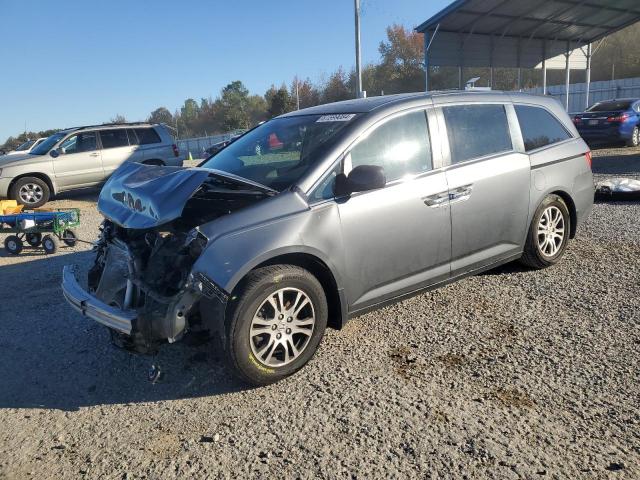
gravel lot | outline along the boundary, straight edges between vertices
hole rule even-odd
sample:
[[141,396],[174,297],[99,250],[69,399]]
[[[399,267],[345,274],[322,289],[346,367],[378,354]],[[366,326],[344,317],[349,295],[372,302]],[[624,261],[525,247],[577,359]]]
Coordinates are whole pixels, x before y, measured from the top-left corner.
[[[211,346],[178,345],[162,350],[157,359],[166,374],[160,384],[145,381],[150,358],[132,356],[110,346],[107,330],[76,315],[63,301],[59,284],[62,265],[76,262],[87,268],[92,259],[88,244],[62,249],[52,258],[32,249],[15,258],[0,250],[0,478],[217,478],[275,476],[279,477],[586,478],[640,478],[640,203],[599,203],[558,266],[538,273],[510,265],[352,320],[342,332],[329,331],[315,359],[295,377],[262,389],[247,389],[228,375]],[[594,169],[599,178],[621,173],[640,177],[640,150],[606,149],[595,151]],[[92,241],[100,220],[95,209],[96,192],[68,195],[50,204],[55,207],[80,206],[83,216],[80,237]]]

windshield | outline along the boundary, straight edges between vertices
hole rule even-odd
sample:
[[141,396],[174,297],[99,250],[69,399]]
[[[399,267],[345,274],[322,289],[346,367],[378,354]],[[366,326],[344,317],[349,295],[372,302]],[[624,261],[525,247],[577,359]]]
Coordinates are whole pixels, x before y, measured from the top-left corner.
[[629,110],[634,102],[626,100],[628,101],[609,101],[597,103],[591,107],[586,111],[590,112],[601,112],[622,111]]
[[35,142],[34,140],[28,140],[19,146],[14,150],[19,151],[25,151],[29,149]]
[[47,154],[52,147],[59,141],[66,136],[68,132],[60,132],[50,136],[30,152],[32,154],[39,155],[43,155]]
[[221,151],[208,159],[200,167],[216,169],[254,181],[278,191],[282,191],[293,185],[316,164],[322,150],[333,142],[337,134],[345,128],[356,115],[349,114],[345,115],[312,115],[277,118],[263,124],[234,141]]

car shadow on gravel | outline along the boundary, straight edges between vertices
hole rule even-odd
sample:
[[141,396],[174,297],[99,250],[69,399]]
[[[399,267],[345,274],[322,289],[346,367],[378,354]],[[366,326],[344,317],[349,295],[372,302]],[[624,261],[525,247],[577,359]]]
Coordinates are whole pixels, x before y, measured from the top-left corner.
[[[2,331],[0,338],[0,408],[50,408],[70,411],[95,405],[125,404],[217,395],[247,389],[232,377],[217,356],[212,342],[199,346],[190,346],[183,342],[163,347],[156,357],[133,355],[112,346],[107,329],[83,317],[72,309],[63,298],[60,284],[63,265],[75,263],[85,270],[90,264],[94,255],[86,251],[30,258],[18,264],[0,265],[0,324]],[[151,383],[147,378],[148,369],[153,364],[159,365],[162,373],[158,383]]]

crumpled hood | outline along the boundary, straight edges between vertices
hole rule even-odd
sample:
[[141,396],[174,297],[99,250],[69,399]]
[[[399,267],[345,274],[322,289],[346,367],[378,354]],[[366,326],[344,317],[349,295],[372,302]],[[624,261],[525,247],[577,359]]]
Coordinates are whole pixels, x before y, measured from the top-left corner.
[[[146,229],[159,226],[181,217],[187,203],[201,187],[207,191],[214,192],[206,198],[215,203],[205,206],[205,211],[213,211],[218,200],[226,202],[222,210],[227,212],[279,192],[247,179],[213,169],[158,166],[144,165],[138,163],[126,162],[114,172],[101,191],[98,201],[98,210],[108,219],[125,228]],[[211,182],[217,179],[216,187],[210,187]]]
[[106,217],[120,226],[139,229],[151,228],[168,222],[180,216],[185,204],[211,173],[204,169],[144,165],[127,161],[113,174],[103,187],[98,200],[98,210]]

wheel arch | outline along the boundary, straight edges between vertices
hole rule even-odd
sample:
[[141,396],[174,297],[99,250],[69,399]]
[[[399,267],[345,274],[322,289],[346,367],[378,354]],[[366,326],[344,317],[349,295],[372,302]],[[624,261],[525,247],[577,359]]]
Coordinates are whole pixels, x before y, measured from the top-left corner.
[[327,326],[334,329],[341,329],[347,321],[348,315],[348,309],[344,295],[338,284],[336,276],[330,267],[319,257],[310,253],[304,252],[293,252],[289,253],[280,253],[261,261],[246,272],[238,282],[236,282],[233,288],[234,291],[242,281],[250,272],[262,267],[282,264],[298,266],[307,270],[317,278],[324,290],[327,298],[328,310],[328,321]]
[[11,182],[8,191],[10,194],[12,190],[17,181],[23,178],[28,177],[33,177],[38,178],[42,180],[46,183],[50,190],[51,195],[57,194],[57,190],[55,184],[47,174],[40,172],[35,172],[31,173],[27,173],[21,174],[15,177]]
[[556,190],[550,191],[548,195],[556,195],[562,198],[566,205],[569,211],[570,217],[570,234],[569,238],[571,239],[575,238],[577,227],[577,212],[575,203],[573,199],[569,193],[564,190],[558,189]]

